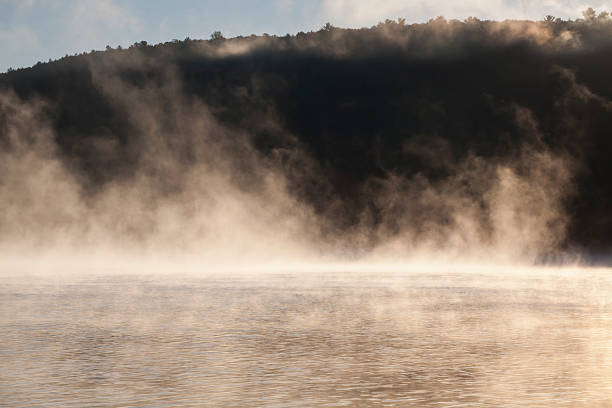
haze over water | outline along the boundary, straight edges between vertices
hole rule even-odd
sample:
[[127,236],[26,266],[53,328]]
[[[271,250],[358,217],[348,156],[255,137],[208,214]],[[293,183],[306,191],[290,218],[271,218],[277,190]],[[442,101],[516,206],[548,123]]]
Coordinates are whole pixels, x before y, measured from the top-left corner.
[[491,270],[459,271],[451,267],[437,271],[417,272],[358,272],[178,275],[85,273],[67,278],[2,278],[0,289],[0,342],[3,346],[0,362],[0,405],[14,407],[52,406],[147,407],[184,406],[237,407],[267,406],[282,407],[344,406],[469,407],[603,407],[612,405],[612,303],[609,298],[612,282],[609,271],[544,269],[512,273]]
[[612,15],[588,8],[576,21],[553,17],[532,21],[434,18],[423,25],[388,19],[370,28],[339,28],[329,24],[315,32],[226,38],[218,31],[208,40],[184,39],[88,52],[0,74],[0,407],[161,407],[165,406],[250,407],[398,406],[405,407],[612,407],[612,270],[570,266],[602,262],[612,254],[612,137]]

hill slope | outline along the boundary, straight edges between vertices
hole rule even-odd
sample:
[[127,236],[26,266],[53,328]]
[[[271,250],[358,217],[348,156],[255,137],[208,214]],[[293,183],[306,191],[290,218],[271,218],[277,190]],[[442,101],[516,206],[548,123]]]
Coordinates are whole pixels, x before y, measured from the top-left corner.
[[[101,236],[143,241],[171,229],[171,241],[189,240],[221,230],[242,217],[240,231],[252,216],[266,221],[244,233],[251,241],[268,229],[301,235],[344,252],[365,251],[381,247],[410,252],[420,248],[479,253],[500,252],[537,261],[574,248],[595,255],[608,254],[612,248],[612,163],[612,23],[604,18],[587,21],[447,21],[441,18],[413,26],[388,21],[370,29],[351,30],[328,27],[318,32],[282,37],[253,37],[202,41],[188,40],[155,45],[136,44],[129,49],[94,52],[0,75],[0,135],[4,170],[0,204],[5,215],[1,233],[4,241],[47,242],[59,234],[94,243]],[[240,205],[240,215],[211,207],[210,200],[229,200]],[[200,232],[184,227],[197,223]]]

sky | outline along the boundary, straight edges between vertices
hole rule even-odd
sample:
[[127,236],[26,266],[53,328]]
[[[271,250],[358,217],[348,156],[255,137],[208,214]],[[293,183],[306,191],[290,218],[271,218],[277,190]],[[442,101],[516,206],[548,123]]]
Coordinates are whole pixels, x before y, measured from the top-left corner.
[[423,22],[438,16],[463,19],[472,15],[482,19],[541,19],[548,14],[564,18],[578,19],[582,10],[592,7],[599,11],[612,10],[612,0],[594,0],[590,2],[578,0],[317,0],[63,0],[0,0],[0,73],[10,68],[28,67],[38,62],[92,50],[102,50],[107,45],[124,47],[143,40],[153,44],[186,37],[207,39],[213,31],[220,31],[227,37],[265,33],[281,35],[303,31],[317,30],[327,22],[343,27],[356,27],[371,26],[386,19],[406,18],[407,22]]

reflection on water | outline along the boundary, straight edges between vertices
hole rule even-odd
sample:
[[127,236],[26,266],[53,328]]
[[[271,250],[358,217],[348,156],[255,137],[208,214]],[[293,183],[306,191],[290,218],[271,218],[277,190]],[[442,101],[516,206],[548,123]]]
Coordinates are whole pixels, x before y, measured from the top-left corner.
[[0,405],[14,407],[51,406],[110,406],[311,407],[315,406],[492,407],[612,407],[612,298],[612,280],[603,273],[586,273],[579,275],[553,275],[509,277],[469,274],[378,275],[334,274],[188,278],[140,276],[91,276],[67,281],[0,279]]

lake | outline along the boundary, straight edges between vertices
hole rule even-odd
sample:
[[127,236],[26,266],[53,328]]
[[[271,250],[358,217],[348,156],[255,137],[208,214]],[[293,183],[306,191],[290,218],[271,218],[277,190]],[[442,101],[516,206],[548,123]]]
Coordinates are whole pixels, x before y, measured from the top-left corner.
[[24,277],[8,274],[0,276],[0,406],[13,407],[262,407],[612,407],[612,275],[605,270],[502,272],[481,270],[471,273],[449,269],[435,272],[354,272],[230,273],[206,274],[86,273],[60,277],[45,275]]

